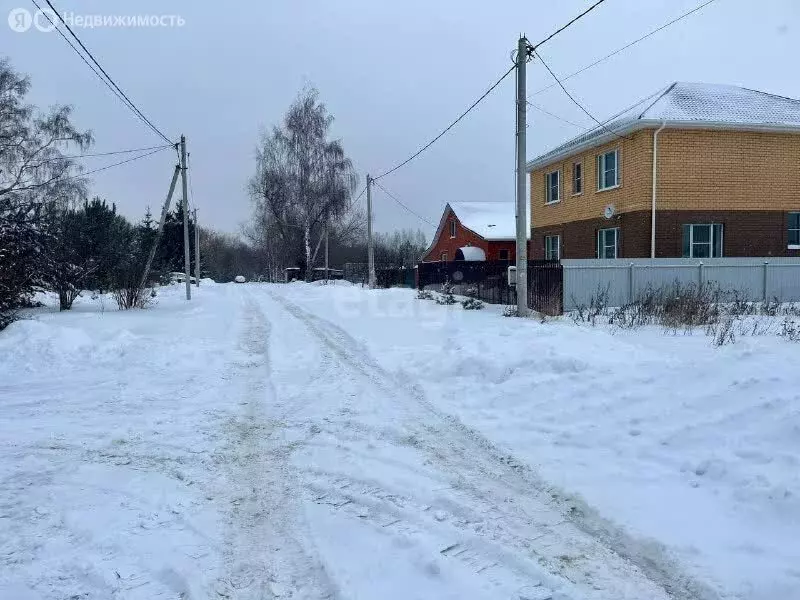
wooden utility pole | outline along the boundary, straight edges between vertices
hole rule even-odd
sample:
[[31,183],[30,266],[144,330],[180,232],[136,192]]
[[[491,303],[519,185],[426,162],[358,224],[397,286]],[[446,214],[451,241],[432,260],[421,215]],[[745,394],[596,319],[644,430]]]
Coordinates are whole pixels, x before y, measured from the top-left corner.
[[190,246],[189,233],[188,200],[188,194],[186,156],[186,137],[182,135],[180,139],[181,168],[182,176],[182,188],[183,198],[182,202],[183,220],[184,255],[186,300],[191,300]]
[[195,207],[193,211],[195,237],[195,271],[196,287],[200,288],[200,232],[197,217],[197,208]]
[[367,223],[368,245],[368,283],[370,288],[372,289],[376,287],[376,278],[374,260],[374,250],[372,226],[372,205],[371,190],[372,180],[369,174],[367,174],[366,188],[367,198]]
[[171,201],[181,169],[180,165],[176,165],[174,171],[170,186],[162,210],[156,236],[152,246],[140,281],[139,288],[141,291],[146,286],[153,260],[162,236],[166,217],[168,213]]
[[516,98],[517,128],[516,203],[516,278],[517,314],[521,317],[527,316],[529,311],[527,288],[527,242],[529,233],[527,215],[526,172],[526,112],[527,108],[526,85],[526,68],[529,44],[525,37],[521,36],[518,41],[517,60],[517,94]]

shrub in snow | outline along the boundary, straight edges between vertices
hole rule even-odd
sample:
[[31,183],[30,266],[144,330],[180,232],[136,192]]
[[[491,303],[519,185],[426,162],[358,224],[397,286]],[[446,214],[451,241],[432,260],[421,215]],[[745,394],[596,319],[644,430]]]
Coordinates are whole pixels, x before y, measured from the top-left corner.
[[781,331],[779,335],[792,342],[800,342],[800,324],[787,318],[783,320]]
[[476,298],[470,297],[472,298],[468,298],[461,303],[463,308],[466,310],[478,310],[483,309],[484,305],[482,301]]
[[427,290],[421,289],[420,289],[417,294],[416,298],[422,300],[430,300],[434,298],[434,297],[433,293]]
[[454,294],[454,287],[452,283],[448,280],[443,284],[440,296],[436,300],[437,303],[441,305],[452,305],[457,303]]
[[712,342],[714,346],[719,347],[728,344],[733,344],[735,341],[734,325],[736,321],[736,317],[727,316],[713,326],[712,330]]
[[510,305],[509,306],[505,306],[502,312],[503,316],[506,317],[514,317],[518,316],[517,306]]

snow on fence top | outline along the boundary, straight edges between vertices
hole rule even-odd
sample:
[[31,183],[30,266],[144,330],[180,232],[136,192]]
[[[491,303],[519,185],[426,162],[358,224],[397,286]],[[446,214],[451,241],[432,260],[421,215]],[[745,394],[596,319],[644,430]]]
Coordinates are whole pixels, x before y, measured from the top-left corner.
[[756,129],[762,128],[787,130],[800,132],[800,100],[789,98],[731,85],[675,82],[606,121],[603,127],[598,126],[530,161],[527,166],[529,171],[583,148],[601,143],[617,135],[621,135],[639,128],[652,127],[664,122],[669,126]]

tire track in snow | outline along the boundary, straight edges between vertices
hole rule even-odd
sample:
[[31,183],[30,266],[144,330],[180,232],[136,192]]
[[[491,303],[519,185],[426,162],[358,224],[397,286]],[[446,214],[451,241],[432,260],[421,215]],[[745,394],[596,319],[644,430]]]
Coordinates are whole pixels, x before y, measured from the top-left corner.
[[[501,538],[503,545],[518,552],[529,552],[548,570],[586,589],[588,598],[672,598],[682,600],[719,598],[716,593],[682,573],[660,544],[633,538],[604,520],[582,501],[570,497],[547,485],[526,465],[501,451],[483,436],[467,427],[456,418],[439,410],[428,401],[419,386],[405,385],[380,367],[366,349],[341,328],[291,302],[279,294],[269,293],[288,312],[304,324],[320,343],[338,358],[344,369],[354,371],[384,393],[409,409],[409,416],[416,419],[419,427],[418,446],[458,477],[459,491],[469,496],[469,500],[496,513],[495,521],[502,524],[492,534]],[[351,495],[335,504],[352,510],[359,505]],[[424,410],[424,421],[409,408],[414,405]]]
[[298,484],[287,462],[295,444],[286,442],[281,438],[280,423],[267,418],[265,402],[275,403],[277,399],[271,376],[269,352],[270,323],[252,298],[242,297],[244,320],[240,336],[239,353],[231,366],[233,387],[240,395],[244,412],[228,424],[228,443],[225,449],[229,470],[227,495],[229,500],[228,533],[226,541],[226,577],[218,582],[215,591],[218,597],[240,600],[266,600],[284,598],[324,599],[338,596],[317,557],[295,536],[298,530],[291,500],[298,495]]

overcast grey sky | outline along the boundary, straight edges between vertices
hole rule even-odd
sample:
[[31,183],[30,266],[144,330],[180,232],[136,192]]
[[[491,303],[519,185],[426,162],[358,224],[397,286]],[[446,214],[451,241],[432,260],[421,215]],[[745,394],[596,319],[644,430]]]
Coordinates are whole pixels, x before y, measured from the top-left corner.
[[[137,105],[171,138],[186,134],[192,158],[194,198],[204,224],[235,233],[250,214],[245,185],[254,168],[254,152],[260,129],[277,123],[303,86],[313,83],[336,120],[333,126],[360,173],[378,174],[413,152],[457,116],[510,65],[509,55],[521,31],[535,42],[590,5],[588,0],[486,2],[473,0],[338,1],[304,0],[252,0],[220,6],[217,2],[160,0],[51,0],[58,9],[79,14],[123,15],[176,14],[186,20],[183,28],[76,28],[78,35]],[[605,118],[675,80],[735,84],[800,99],[800,81],[793,66],[800,51],[800,2],[796,0],[718,0],[705,9],[564,84],[597,118]],[[409,165],[380,182],[419,213],[435,224],[446,201],[512,201],[514,192],[514,78],[510,75],[498,89],[441,141]],[[30,100],[41,106],[61,103],[74,105],[76,124],[94,131],[96,152],[156,145],[160,140],[131,114],[98,80],[55,32],[13,32],[2,19],[0,53],[33,79]],[[701,0],[608,0],[540,50],[557,75],[573,71],[699,4]],[[122,213],[137,219],[149,204],[156,213],[170,180],[174,154],[169,151],[93,176],[92,191],[117,203]],[[553,82],[541,64],[532,63],[527,74],[530,99],[571,122],[593,124],[557,87],[534,97],[533,92]],[[576,127],[529,109],[528,159],[581,132]],[[433,231],[376,189],[374,203],[377,230],[422,226],[429,238]],[[15,7],[34,8],[28,0],[2,0],[4,16]],[[121,158],[86,159],[87,168],[96,168]]]

